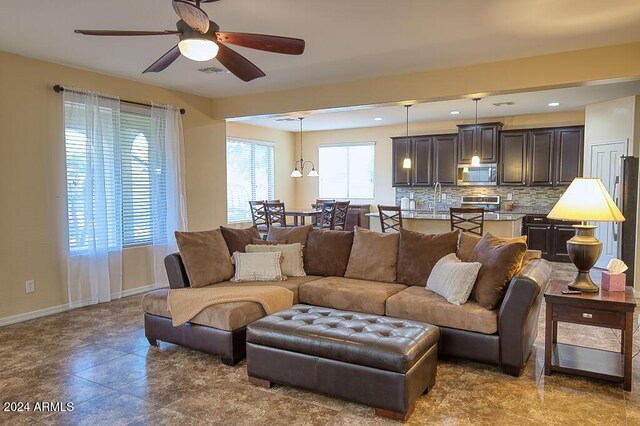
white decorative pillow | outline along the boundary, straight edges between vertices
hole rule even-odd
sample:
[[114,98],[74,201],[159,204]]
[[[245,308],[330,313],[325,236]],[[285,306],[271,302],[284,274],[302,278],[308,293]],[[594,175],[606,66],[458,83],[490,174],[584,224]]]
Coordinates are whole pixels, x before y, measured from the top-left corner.
[[233,252],[232,261],[235,265],[235,273],[234,278],[230,281],[239,283],[242,282],[267,281],[284,281],[287,277],[283,276],[280,265],[281,261],[281,251],[276,252],[258,253],[247,253]]
[[474,285],[479,271],[482,265],[478,262],[463,262],[457,257],[455,253],[451,253],[440,259],[435,265],[427,281],[426,288],[442,296],[449,302],[456,305],[460,305],[465,303],[469,297]]
[[255,245],[253,244],[247,245],[245,249],[247,253],[282,252],[281,264],[282,274],[288,276],[305,276],[303,257],[303,246],[299,243],[294,243],[292,244],[283,244],[265,245],[261,244]]

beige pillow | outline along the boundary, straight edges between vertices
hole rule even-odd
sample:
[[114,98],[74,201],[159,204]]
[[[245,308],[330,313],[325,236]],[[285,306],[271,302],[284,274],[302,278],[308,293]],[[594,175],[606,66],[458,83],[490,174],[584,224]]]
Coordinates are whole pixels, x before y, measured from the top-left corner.
[[292,244],[251,244],[246,246],[246,253],[253,253],[276,252],[281,252],[281,266],[282,274],[288,276],[305,276],[306,274],[304,269],[302,244],[298,243]]
[[232,260],[235,265],[235,276],[231,281],[236,283],[245,282],[268,281],[285,281],[287,276],[283,276],[281,269],[281,251],[276,252],[254,253],[249,253],[233,252]]
[[230,279],[234,274],[233,266],[230,259],[226,243],[219,228],[215,230],[194,232],[184,232],[176,231],[175,236],[179,250],[191,287],[200,287],[216,283]]
[[426,288],[442,296],[449,302],[456,305],[460,305],[466,303],[472,290],[479,271],[482,265],[477,262],[462,262],[457,258],[455,253],[451,253],[439,259],[432,269],[428,279]]
[[395,282],[396,278],[396,270],[399,242],[399,233],[391,233],[385,234],[372,231],[355,226],[354,238],[349,260],[345,274],[345,278],[352,278],[386,282]]

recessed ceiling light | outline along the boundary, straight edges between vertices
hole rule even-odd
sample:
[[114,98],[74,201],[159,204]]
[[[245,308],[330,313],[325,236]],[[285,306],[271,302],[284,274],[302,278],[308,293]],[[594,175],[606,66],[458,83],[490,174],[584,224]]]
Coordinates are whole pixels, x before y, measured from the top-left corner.
[[375,116],[374,121],[381,121],[384,119],[380,117],[376,117]]
[[450,114],[452,115],[456,115],[460,114],[460,111],[451,111]]
[[552,102],[548,103],[548,106],[551,107],[555,107],[560,105],[560,103],[558,102]]

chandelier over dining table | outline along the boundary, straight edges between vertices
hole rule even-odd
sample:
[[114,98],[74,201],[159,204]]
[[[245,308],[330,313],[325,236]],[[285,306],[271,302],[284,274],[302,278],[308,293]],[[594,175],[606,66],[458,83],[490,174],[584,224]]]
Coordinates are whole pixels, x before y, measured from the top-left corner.
[[304,117],[299,117],[300,127],[300,159],[295,162],[294,169],[290,175],[290,177],[299,178],[303,177],[304,173],[304,168],[306,164],[311,164],[311,169],[307,175],[309,177],[318,177],[319,175],[315,168],[314,162],[310,161],[305,161],[303,157],[302,149],[303,135],[303,121]]

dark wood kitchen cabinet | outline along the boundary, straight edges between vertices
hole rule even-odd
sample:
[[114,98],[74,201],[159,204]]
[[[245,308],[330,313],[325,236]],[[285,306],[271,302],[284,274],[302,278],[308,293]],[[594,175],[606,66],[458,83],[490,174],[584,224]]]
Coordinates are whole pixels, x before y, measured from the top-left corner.
[[523,221],[522,234],[527,236],[527,244],[529,249],[534,250],[541,250],[543,258],[551,261],[566,262],[571,262],[567,252],[566,242],[575,235],[575,229],[572,225],[579,222],[572,222],[548,219],[545,215],[526,215]]
[[528,163],[527,184],[533,186],[552,186],[554,183],[554,137],[555,133],[554,129],[539,129],[528,131]]
[[501,132],[499,147],[498,180],[499,185],[520,186],[526,185],[527,157],[527,131],[509,131],[507,132]]
[[463,164],[469,164],[475,152],[479,156],[481,163],[498,163],[498,152],[499,134],[503,125],[502,123],[484,123],[482,124],[458,125],[458,163]]
[[[456,155],[457,137],[457,134],[432,135],[405,137],[392,137],[393,169],[393,187],[404,187],[408,186],[419,187],[431,186],[438,181],[444,186],[456,185],[457,169]],[[411,169],[403,169],[403,161],[408,156],[411,160]]]
[[583,165],[584,133],[584,127],[576,127],[560,128],[555,130],[555,172],[554,183],[557,185],[568,185],[577,177],[582,175]]

